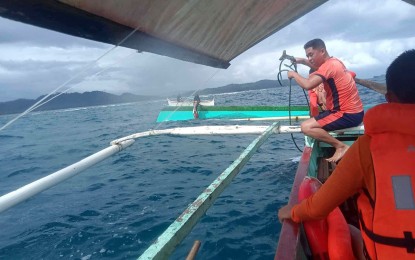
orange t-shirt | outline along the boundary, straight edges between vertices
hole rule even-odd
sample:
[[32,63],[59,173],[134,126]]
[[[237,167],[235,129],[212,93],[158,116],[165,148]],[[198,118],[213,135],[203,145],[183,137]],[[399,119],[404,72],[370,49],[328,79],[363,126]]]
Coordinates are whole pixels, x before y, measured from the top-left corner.
[[331,211],[347,199],[360,191],[364,188],[367,189],[371,197],[374,198],[375,190],[374,168],[370,148],[370,136],[364,135],[357,139],[344,156],[331,176],[327,180],[325,184],[314,194],[307,199],[294,206],[291,211],[291,217],[293,221],[298,223],[307,220],[312,220],[325,218]]
[[363,111],[363,105],[358,92],[355,81],[342,62],[337,59],[332,57],[325,61],[318,69],[318,70],[309,75],[315,75],[319,76],[323,79],[324,87],[326,93],[326,105],[328,110],[341,111],[347,113],[358,113]]

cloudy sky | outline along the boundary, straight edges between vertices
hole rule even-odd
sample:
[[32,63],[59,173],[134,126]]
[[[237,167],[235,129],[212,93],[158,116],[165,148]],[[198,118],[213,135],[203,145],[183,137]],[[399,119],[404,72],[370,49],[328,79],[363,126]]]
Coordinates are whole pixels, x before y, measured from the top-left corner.
[[[276,79],[278,60],[283,50],[294,56],[304,57],[303,44],[312,38],[322,38],[326,43],[329,54],[341,59],[349,69],[355,71],[360,78],[368,78],[385,73],[386,68],[395,57],[405,50],[415,48],[415,7],[399,0],[331,0],[250,49],[233,60],[230,67],[225,70],[185,62],[149,53],[141,53],[122,47],[117,48],[93,65],[92,71],[82,73],[82,69],[112,48],[113,46],[74,37],[0,18],[0,102],[24,98],[34,99],[43,94],[47,94],[63,85],[71,88],[70,92],[80,92],[97,90],[117,94],[127,92],[146,95],[174,95],[181,91],[223,86],[228,84],[253,82],[264,79]],[[76,76],[67,86],[65,83]]]

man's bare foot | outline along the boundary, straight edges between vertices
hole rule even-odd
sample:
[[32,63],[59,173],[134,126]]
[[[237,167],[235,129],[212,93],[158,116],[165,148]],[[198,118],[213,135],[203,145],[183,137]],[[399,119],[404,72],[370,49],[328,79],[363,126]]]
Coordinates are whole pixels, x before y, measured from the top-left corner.
[[336,149],[335,153],[334,154],[331,158],[326,159],[327,161],[332,162],[338,162],[344,155],[349,148],[349,146],[344,144],[344,145]]

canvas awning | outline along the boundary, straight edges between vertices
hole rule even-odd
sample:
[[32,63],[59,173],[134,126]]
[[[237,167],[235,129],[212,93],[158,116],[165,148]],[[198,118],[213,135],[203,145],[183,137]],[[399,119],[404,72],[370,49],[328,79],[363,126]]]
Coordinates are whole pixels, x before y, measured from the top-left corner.
[[192,62],[220,68],[227,68],[231,60],[264,39],[328,0],[175,0],[171,1],[159,0],[27,0],[23,1],[0,1],[0,15],[3,17],[68,34],[96,41],[117,45],[129,34],[137,28],[137,32],[120,45],[140,51],[150,52]]

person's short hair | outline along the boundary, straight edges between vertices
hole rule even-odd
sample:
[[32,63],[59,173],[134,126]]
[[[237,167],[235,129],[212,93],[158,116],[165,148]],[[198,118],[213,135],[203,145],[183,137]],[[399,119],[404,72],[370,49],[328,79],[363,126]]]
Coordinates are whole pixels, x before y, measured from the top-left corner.
[[326,49],[326,48],[325,44],[323,40],[316,38],[318,39],[314,39],[309,41],[304,45],[304,49],[310,48],[310,47],[314,49],[324,49],[322,48]]
[[389,66],[386,73],[386,79],[387,91],[394,93],[401,103],[415,103],[415,49],[411,49],[404,52],[397,57]]

